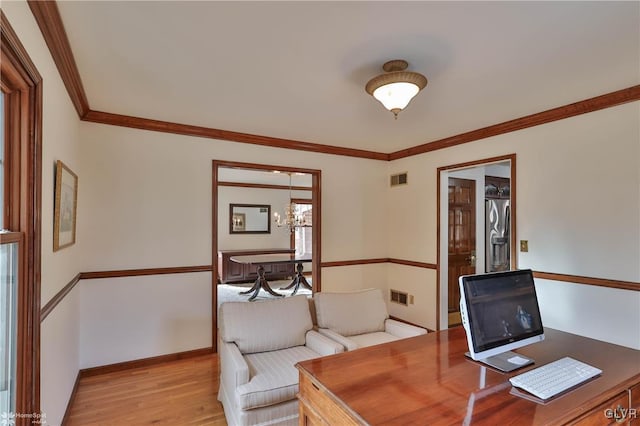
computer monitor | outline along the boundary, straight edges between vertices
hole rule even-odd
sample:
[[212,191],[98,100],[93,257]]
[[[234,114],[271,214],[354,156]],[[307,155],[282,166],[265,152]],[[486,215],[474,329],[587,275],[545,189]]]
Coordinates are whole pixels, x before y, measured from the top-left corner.
[[460,306],[462,322],[466,332],[469,350],[467,356],[503,371],[511,371],[530,364],[534,361],[510,350],[544,340],[544,332],[531,270],[516,270],[503,272],[462,276],[459,279],[461,297]]

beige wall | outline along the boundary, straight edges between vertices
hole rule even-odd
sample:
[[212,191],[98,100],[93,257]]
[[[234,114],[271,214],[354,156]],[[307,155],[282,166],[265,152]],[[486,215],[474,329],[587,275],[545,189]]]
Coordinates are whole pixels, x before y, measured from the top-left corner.
[[206,264],[211,262],[211,189],[213,159],[318,169],[322,170],[322,227],[323,261],[382,256],[386,255],[386,234],[380,231],[379,223],[386,223],[385,199],[379,193],[386,183],[385,170],[378,161],[303,152],[145,131],[82,122],[83,143],[82,148],[83,162],[86,166],[87,191],[85,197],[91,219],[80,230],[89,245],[85,266],[89,270],[117,269]]
[[[640,229],[638,222],[640,207],[638,188],[640,181],[640,103],[636,102],[447,149],[395,161],[388,166],[389,174],[399,171],[409,171],[409,186],[388,190],[389,218],[405,217],[409,211],[418,220],[410,221],[394,220],[389,229],[389,256],[431,263],[437,263],[437,168],[445,166],[513,153],[517,154],[517,239],[529,240],[529,253],[518,253],[519,267],[555,273],[640,282]],[[594,289],[589,286],[540,281],[543,318],[545,325],[640,349],[640,292],[609,289]],[[389,278],[402,283],[412,293],[424,292],[423,285],[433,294],[438,285],[434,274],[417,281],[410,276],[409,270],[399,270]],[[435,300],[428,300],[417,322],[435,328],[435,318],[430,311],[435,308]],[[609,310],[611,306],[619,306],[621,311],[612,317]],[[446,307],[446,291],[442,291],[441,305]]]
[[[211,262],[211,159],[219,159],[322,169],[322,261],[390,257],[437,264],[436,189],[437,167],[504,154],[517,153],[518,237],[530,240],[530,253],[520,256],[520,266],[550,272],[637,281],[640,232],[638,228],[638,146],[637,103],[606,110],[457,147],[389,163],[252,146],[85,123],[83,129],[87,143],[83,144],[83,161],[87,169],[85,179],[92,188],[87,201],[92,222],[80,231],[89,241],[87,270],[196,265]],[[390,314],[436,329],[436,271],[401,265],[375,264],[322,269],[324,291],[336,291],[370,287],[406,291],[415,296],[415,304],[407,307],[389,304]],[[543,307],[546,325],[636,347],[640,345],[634,325],[638,314],[630,311],[622,327],[616,326],[605,310],[596,308],[600,300],[590,297],[592,289],[577,284],[569,287],[570,300],[558,292],[567,285],[541,284],[541,299],[548,300]],[[126,360],[125,354],[117,349],[115,340],[96,357],[94,347],[104,345],[93,332],[104,318],[83,316],[81,349],[82,367]],[[138,343],[140,351],[126,356],[149,356],[157,346],[167,317],[175,314],[156,309]],[[83,293],[83,305],[100,304],[102,288],[125,282],[115,292],[133,291],[141,279],[133,277],[114,280],[96,280],[82,285],[93,288]],[[612,303],[638,304],[638,293],[604,289]],[[136,325],[138,312],[113,303],[102,315],[117,315]],[[193,349],[209,343],[207,332],[176,343],[173,349]],[[388,189],[387,175],[399,171],[410,171],[410,185]],[[580,300],[592,315],[556,315],[574,300]],[[592,248],[596,243],[607,247],[618,244],[624,263],[618,268],[610,252]],[[623,206],[606,232],[600,227],[609,206]],[[146,302],[162,305],[170,293],[154,292]],[[208,274],[198,274],[200,296],[204,299]],[[568,253],[585,263],[563,262]],[[559,229],[568,232],[564,240],[558,240]],[[123,333],[138,334],[137,330],[123,328]],[[575,205],[584,205],[577,213]],[[590,192],[596,189],[597,199]]]
[[[82,123],[83,144],[81,149],[84,168],[86,215],[91,221],[84,222],[79,231],[87,245],[83,271],[199,265],[211,264],[212,220],[212,159],[317,169],[322,170],[322,261],[386,257],[386,233],[379,230],[386,221],[385,199],[379,195],[386,184],[384,162],[256,146],[87,123]],[[208,273],[178,275],[175,279],[161,277],[133,277],[82,281],[80,355],[82,368],[209,346],[211,342],[210,329],[200,327],[201,323],[211,323],[211,279]],[[339,273],[335,268],[323,275],[323,287],[337,289],[385,286],[384,264],[376,282]],[[219,224],[221,248],[251,248],[246,244],[229,240],[228,224]],[[175,308],[176,297],[197,301],[197,321],[188,307]],[[258,241],[264,248],[273,245],[273,241],[265,239]],[[169,341],[165,334],[168,329],[177,330]],[[230,199],[224,187],[222,200],[226,205]],[[277,200],[270,203],[276,207],[281,202]],[[122,349],[122,342],[127,342],[127,349]],[[193,332],[194,323],[199,332]]]
[[211,347],[211,272],[160,275],[102,280],[83,280],[80,285],[79,327],[80,333],[80,369],[202,348]]

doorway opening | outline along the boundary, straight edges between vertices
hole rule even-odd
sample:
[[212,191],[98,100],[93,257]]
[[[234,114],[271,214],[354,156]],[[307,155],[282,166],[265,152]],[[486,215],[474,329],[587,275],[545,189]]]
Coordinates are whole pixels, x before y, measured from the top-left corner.
[[451,172],[448,178],[448,233],[447,237],[448,243],[448,327],[461,324],[460,307],[459,309],[460,292],[457,279],[462,275],[471,275],[476,273],[476,180],[453,177],[457,173]]
[[460,325],[459,301],[460,297],[458,280],[461,275],[470,275],[514,269],[516,264],[515,247],[516,238],[515,221],[515,203],[516,155],[509,155],[442,167],[438,169],[438,305],[437,329],[444,329]]
[[[217,352],[217,314],[219,302],[227,300],[246,301],[277,297],[295,293],[299,287],[288,288],[303,273],[310,276],[310,288],[301,289],[302,293],[320,291],[321,261],[320,238],[321,234],[320,193],[321,171],[284,166],[257,164],[214,160],[212,186],[212,345]],[[278,217],[285,218],[295,202],[294,218],[304,214],[305,221],[289,227],[282,221],[274,220]],[[297,256],[296,249],[304,250],[304,255]]]

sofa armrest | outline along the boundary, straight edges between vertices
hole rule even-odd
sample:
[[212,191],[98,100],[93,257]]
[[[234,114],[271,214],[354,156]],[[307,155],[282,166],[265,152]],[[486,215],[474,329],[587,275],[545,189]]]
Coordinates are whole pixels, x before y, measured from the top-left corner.
[[220,360],[220,367],[221,383],[228,391],[231,394],[236,387],[249,382],[249,367],[237,346],[235,343],[228,343],[221,340],[219,342],[218,348]]
[[319,328],[318,331],[319,333],[340,344],[348,351],[353,350],[358,348],[358,345],[352,340],[332,330],[325,328]]
[[329,338],[324,336],[316,331],[311,330],[306,333],[306,342],[305,346],[317,353],[323,356],[328,355],[344,352],[344,348],[343,345]]
[[398,321],[390,319],[385,320],[385,332],[386,332],[400,338],[404,338],[413,337],[427,333],[426,329],[408,324]]

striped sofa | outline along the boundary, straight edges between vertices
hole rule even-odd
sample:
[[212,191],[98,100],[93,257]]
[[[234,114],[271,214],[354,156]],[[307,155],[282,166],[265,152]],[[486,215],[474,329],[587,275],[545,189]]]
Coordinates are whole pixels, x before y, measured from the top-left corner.
[[427,333],[426,329],[390,319],[382,291],[376,288],[358,291],[338,293],[322,292],[314,294],[315,312],[320,333],[341,344],[349,351],[362,347],[385,343],[404,338],[412,337]]
[[218,400],[222,403],[227,421],[230,426],[252,425],[298,425],[298,372],[295,366],[297,362],[344,351],[343,346],[312,330],[313,325],[308,298],[302,295],[288,298],[257,302],[229,302],[221,304],[219,312],[219,328],[220,384]]

